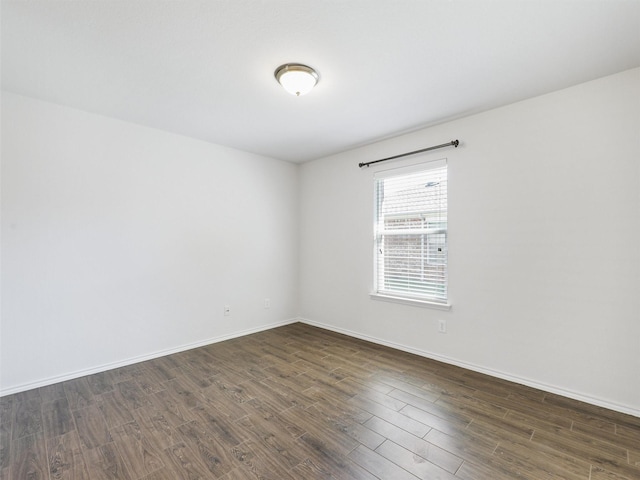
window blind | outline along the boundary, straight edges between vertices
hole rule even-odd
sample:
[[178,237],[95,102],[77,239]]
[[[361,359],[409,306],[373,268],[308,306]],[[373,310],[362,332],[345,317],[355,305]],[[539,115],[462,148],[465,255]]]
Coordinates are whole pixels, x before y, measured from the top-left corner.
[[445,161],[426,164],[406,170],[398,169],[377,174],[375,181],[376,210],[375,219],[375,248],[376,292],[380,294],[428,300],[440,303],[447,303],[447,166]]

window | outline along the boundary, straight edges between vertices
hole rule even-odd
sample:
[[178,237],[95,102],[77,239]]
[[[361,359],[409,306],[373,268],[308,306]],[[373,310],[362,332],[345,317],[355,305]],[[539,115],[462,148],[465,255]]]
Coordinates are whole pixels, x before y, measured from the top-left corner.
[[375,293],[379,295],[447,304],[447,162],[443,160],[403,169],[390,170],[376,174],[375,183]]

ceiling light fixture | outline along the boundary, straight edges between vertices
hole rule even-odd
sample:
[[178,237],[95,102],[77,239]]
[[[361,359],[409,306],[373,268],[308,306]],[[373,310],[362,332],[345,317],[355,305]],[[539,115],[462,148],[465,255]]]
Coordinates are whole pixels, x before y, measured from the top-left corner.
[[305,94],[312,90],[319,80],[319,75],[315,70],[308,66],[300,64],[291,63],[282,65],[275,70],[274,75],[277,80],[285,90],[293,95],[300,96]]

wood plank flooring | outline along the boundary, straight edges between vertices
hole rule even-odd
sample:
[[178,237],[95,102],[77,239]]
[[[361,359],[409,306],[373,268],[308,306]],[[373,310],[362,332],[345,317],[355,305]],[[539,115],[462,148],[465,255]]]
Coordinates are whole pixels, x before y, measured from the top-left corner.
[[116,479],[146,480],[203,479],[238,480],[242,479],[439,480],[517,479],[622,480],[640,479],[640,419],[301,324],[292,325],[1,398],[0,403],[0,476],[1,480]]

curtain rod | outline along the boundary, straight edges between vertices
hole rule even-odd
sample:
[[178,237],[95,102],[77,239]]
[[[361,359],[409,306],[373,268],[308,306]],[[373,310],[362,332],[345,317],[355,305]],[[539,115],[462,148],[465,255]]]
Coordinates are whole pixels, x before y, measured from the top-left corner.
[[368,167],[373,164],[403,157],[420,153],[441,148],[449,146],[453,146],[457,148],[460,142],[457,139],[450,142],[414,151],[393,156],[369,162],[363,163],[359,163],[360,168],[364,167]]

